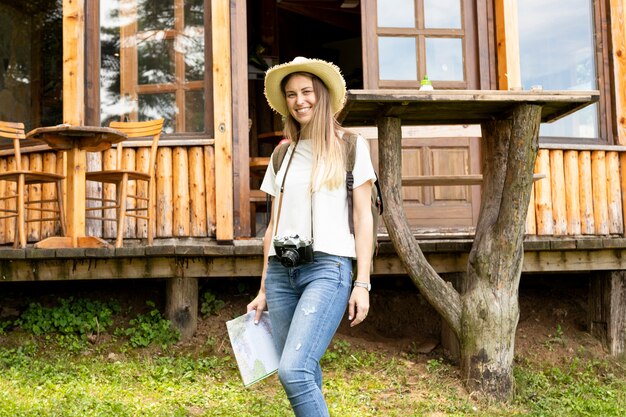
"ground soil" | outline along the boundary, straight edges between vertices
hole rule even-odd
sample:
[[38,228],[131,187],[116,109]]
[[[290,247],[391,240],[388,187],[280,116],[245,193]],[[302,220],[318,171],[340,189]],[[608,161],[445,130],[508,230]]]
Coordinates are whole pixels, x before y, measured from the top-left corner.
[[[516,340],[516,357],[533,361],[558,363],[581,352],[592,357],[606,356],[603,346],[587,332],[587,301],[588,277],[584,275],[563,275],[523,276],[519,295],[521,311]],[[438,315],[421,296],[407,277],[374,277],[370,313],[365,323],[351,329],[345,317],[336,337],[346,340],[353,346],[374,351],[411,355],[421,363],[433,358],[446,358],[448,353],[440,344],[441,322]],[[130,280],[126,281],[6,283],[0,284],[0,321],[17,316],[31,302],[36,301],[45,305],[55,303],[59,297],[80,297],[118,300],[126,317],[147,311],[146,300],[152,300],[163,310],[165,294],[165,282],[154,280]],[[225,326],[225,321],[244,313],[246,305],[256,293],[258,282],[257,278],[244,278],[237,280],[201,280],[200,285],[201,295],[208,290],[225,303],[217,315],[199,316],[198,330],[191,340],[180,344],[177,348],[202,353],[210,346],[217,351],[226,352],[230,349]]]

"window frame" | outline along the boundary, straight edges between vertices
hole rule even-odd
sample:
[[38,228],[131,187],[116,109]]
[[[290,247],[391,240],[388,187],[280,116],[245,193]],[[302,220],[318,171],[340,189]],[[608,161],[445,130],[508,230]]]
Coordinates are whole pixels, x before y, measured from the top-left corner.
[[[91,2],[86,2],[85,11],[86,48],[85,79],[85,93],[86,123],[93,125],[101,125],[100,94],[100,1],[106,0],[98,0]],[[181,85],[176,94],[181,95],[183,104],[185,91],[195,91],[185,89],[184,84],[194,83],[197,88],[200,83],[204,91],[204,132],[184,132],[164,133],[162,137],[166,139],[185,140],[211,139],[215,138],[214,129],[212,55],[211,0],[204,0],[204,56],[205,68],[203,80],[189,82],[173,83],[172,86]],[[142,93],[146,90],[150,90],[152,85],[144,86],[135,85],[136,91]],[[184,117],[184,111],[177,114],[177,127],[180,119]],[[165,90],[159,90],[159,92],[169,92],[173,87],[169,87]],[[182,5],[182,0],[172,0],[176,5],[179,1]]]
[[[423,10],[425,0],[414,0],[416,14],[415,28],[395,28],[378,26],[377,0],[364,0],[362,7],[363,42],[364,52],[364,88],[387,88],[416,89],[420,87],[420,82],[426,73],[426,38],[462,39],[462,44],[464,81],[451,81],[431,80],[435,88],[448,89],[473,89],[478,88],[480,75],[479,67],[483,66],[479,61],[478,52],[474,52],[479,29],[477,26],[476,9],[482,6],[482,2],[475,2],[468,0],[460,0],[461,12],[461,29],[425,28]],[[408,37],[416,39],[417,80],[380,80],[378,38],[382,36],[401,37]]]

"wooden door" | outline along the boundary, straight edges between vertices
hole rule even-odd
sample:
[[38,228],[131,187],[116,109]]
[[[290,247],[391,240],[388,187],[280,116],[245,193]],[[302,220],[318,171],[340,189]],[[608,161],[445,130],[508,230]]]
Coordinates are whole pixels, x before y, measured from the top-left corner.
[[[435,89],[493,89],[491,81],[494,72],[490,52],[493,48],[488,27],[490,9],[484,0],[363,0],[362,7],[364,89],[419,89],[421,80],[428,76]],[[402,176],[458,175],[480,174],[480,129],[475,126],[443,126],[439,127],[403,127]],[[414,230],[421,233],[473,232],[478,218],[480,199],[480,186],[403,186],[404,206],[407,217]],[[374,140],[372,145],[373,159],[377,159],[377,147]]]

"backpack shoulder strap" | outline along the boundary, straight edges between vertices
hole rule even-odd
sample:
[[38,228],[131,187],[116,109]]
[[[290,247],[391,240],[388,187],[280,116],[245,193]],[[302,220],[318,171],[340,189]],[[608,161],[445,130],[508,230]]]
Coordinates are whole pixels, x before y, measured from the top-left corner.
[[277,173],[279,170],[285,157],[285,156],[290,144],[289,142],[285,142],[278,145],[274,150],[271,157],[274,173]]
[[345,168],[347,172],[352,172],[354,168],[356,155],[356,146],[358,135],[353,133],[347,133],[342,143],[343,143],[344,148]]
[[356,156],[356,150],[357,134],[351,133],[345,135],[344,139],[342,143],[344,150],[344,155],[346,174],[346,182],[348,205],[348,216],[350,233],[354,235],[353,203],[353,191],[354,181],[353,172]]

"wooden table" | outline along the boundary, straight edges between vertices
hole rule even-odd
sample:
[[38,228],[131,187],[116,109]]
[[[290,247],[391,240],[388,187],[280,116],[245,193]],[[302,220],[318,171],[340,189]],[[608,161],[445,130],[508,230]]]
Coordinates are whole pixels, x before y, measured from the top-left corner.
[[59,125],[55,126],[38,128],[29,132],[26,137],[30,139],[38,139],[46,143],[53,149],[67,151],[67,163],[66,186],[67,199],[66,204],[66,237],[49,237],[35,244],[36,248],[99,247],[111,247],[109,243],[97,237],[85,235],[86,178],[86,152],[98,152],[108,149],[114,144],[126,140],[127,136],[123,133],[107,127]]
[[[377,126],[380,180],[385,207],[384,217],[390,239],[409,276],[425,298],[441,315],[449,330],[450,340],[459,340],[458,348],[451,342],[447,348],[460,351],[462,379],[466,381],[468,390],[486,391],[510,384],[515,332],[519,317],[518,289],[523,263],[523,244],[526,216],[532,191],[534,163],[539,145],[539,127],[541,122],[553,121],[597,101],[600,94],[596,91],[463,91],[353,90],[348,92],[346,105],[337,118],[345,126]],[[418,245],[406,219],[401,192],[402,174],[402,125],[481,124],[482,187],[480,212],[465,274],[457,280],[457,289],[445,281],[428,262]]]

